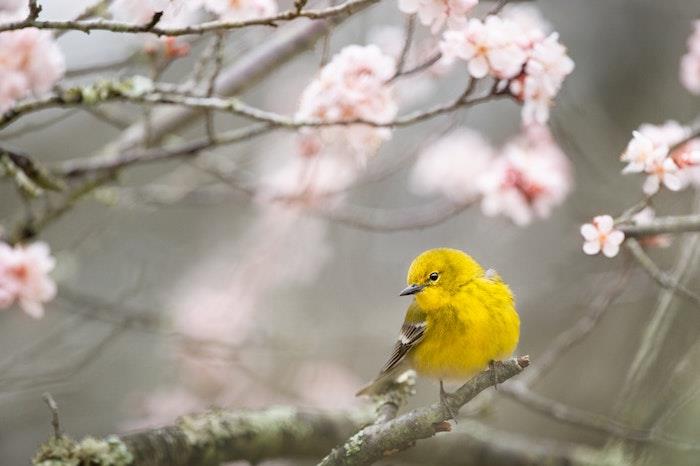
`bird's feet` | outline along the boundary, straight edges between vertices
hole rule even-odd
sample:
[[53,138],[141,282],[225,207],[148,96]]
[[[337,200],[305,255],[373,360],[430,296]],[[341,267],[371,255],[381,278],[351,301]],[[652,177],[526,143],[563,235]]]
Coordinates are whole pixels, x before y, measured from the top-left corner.
[[457,423],[457,411],[452,407],[451,403],[454,398],[454,395],[445,391],[444,388],[443,382],[444,381],[440,380],[440,399],[441,403],[445,409],[448,413],[451,419]]
[[491,376],[493,385],[496,391],[497,389],[498,391],[498,382],[499,384],[498,376],[496,370],[496,361],[492,360],[490,361],[489,362],[489,369],[491,372]]

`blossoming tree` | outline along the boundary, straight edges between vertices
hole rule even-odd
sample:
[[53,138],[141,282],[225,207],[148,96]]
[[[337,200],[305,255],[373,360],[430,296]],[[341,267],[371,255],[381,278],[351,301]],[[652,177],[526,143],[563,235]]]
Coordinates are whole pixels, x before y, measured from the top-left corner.
[[[347,19],[368,15],[378,0],[331,2],[256,0],[96,0],[72,17],[45,19],[40,0],[0,0],[0,174],[5,186],[14,189],[22,214],[5,217],[0,232],[0,310],[40,319],[49,313],[58,294],[85,305],[89,292],[65,290],[52,274],[62,263],[52,254],[47,229],[86,209],[91,199],[113,210],[126,206],[173,206],[190,197],[219,200],[231,190],[245,197],[256,213],[237,241],[244,252],[232,262],[215,256],[179,276],[178,283],[162,302],[171,310],[172,322],[113,312],[94,312],[108,303],[91,301],[89,317],[109,323],[117,331],[133,328],[166,335],[177,343],[176,366],[186,382],[139,398],[137,414],[123,427],[144,429],[133,433],[74,441],[61,433],[56,402],[46,396],[54,416],[54,435],[34,456],[34,465],[128,465],[203,464],[301,457],[327,464],[369,464],[412,446],[417,440],[452,429],[438,405],[395,416],[414,388],[411,376],[399,381],[371,410],[356,405],[351,396],[362,379],[347,369],[322,361],[305,361],[289,384],[292,395],[280,399],[287,404],[310,404],[323,411],[304,411],[297,408],[243,411],[236,406],[267,406],[275,398],[257,370],[230,363],[256,342],[255,323],[264,296],[285,283],[314,285],[331,253],[329,223],[338,222],[360,229],[389,232],[428,228],[472,209],[513,229],[546,222],[572,193],[574,172],[571,160],[550,127],[551,115],[575,65],[564,39],[533,3],[477,0],[399,0],[390,10],[406,27],[377,26],[368,40],[332,44],[332,31]],[[642,123],[620,155],[623,175],[640,176],[640,200],[616,217],[604,212],[590,220],[580,219],[584,254],[615,258],[623,247],[662,288],[700,306],[699,294],[659,268],[649,255],[651,249],[670,246],[674,234],[700,230],[700,214],[657,215],[653,208],[658,195],[700,187],[700,122],[659,124]],[[531,388],[564,352],[590,333],[624,283],[591,304],[591,312],[556,338],[524,374],[500,387],[498,393],[554,419],[601,432],[623,442],[621,447],[563,449],[546,441],[533,447],[516,433],[502,433],[471,417],[459,427],[470,435],[470,447],[449,447],[468,462],[491,457],[491,464],[609,464],[632,461],[635,441],[695,452],[699,446],[659,425],[648,430],[562,404],[538,394]],[[116,128],[118,134],[99,151],[55,163],[11,143],[13,137],[29,133],[38,137],[75,111],[84,111]],[[422,210],[370,210],[352,204],[350,191],[394,175],[411,162],[408,192],[435,199]],[[132,56],[94,67],[71,68],[59,37],[68,32],[89,33],[80,40],[90,41],[92,31],[107,33],[113,42],[129,38],[137,43]],[[242,92],[319,41],[319,65],[299,84],[277,89],[269,105],[252,105]],[[458,115],[503,99],[519,111],[519,126],[501,141],[461,122]],[[422,138],[397,164],[382,163],[382,149],[397,143],[396,130],[439,119],[447,124]],[[692,94],[700,94],[700,22],[696,21],[680,66],[680,82]],[[249,170],[244,159],[210,154],[217,149],[232,150],[265,139],[274,162]],[[494,383],[490,374],[480,374],[460,389],[462,405]],[[158,173],[153,182],[122,183],[121,175],[147,164]],[[504,362],[496,379],[507,380],[529,365],[527,357]],[[640,377],[650,350],[643,343],[628,378]],[[270,36],[246,40],[245,32],[261,28]],[[34,113],[55,110],[57,115],[37,123]],[[201,131],[183,136],[182,128],[200,122]],[[468,404],[483,408],[493,402],[493,396]],[[580,237],[573,231],[564,241],[579,245]],[[657,325],[645,342],[662,332]],[[29,379],[42,387],[42,374]],[[231,409],[206,411],[213,404]]]

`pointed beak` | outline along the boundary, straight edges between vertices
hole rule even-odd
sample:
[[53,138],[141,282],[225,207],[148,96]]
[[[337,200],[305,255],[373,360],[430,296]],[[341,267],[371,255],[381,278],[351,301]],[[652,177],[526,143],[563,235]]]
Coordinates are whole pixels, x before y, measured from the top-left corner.
[[403,290],[401,292],[399,295],[400,296],[412,295],[417,293],[421,291],[425,286],[426,285],[411,284]]

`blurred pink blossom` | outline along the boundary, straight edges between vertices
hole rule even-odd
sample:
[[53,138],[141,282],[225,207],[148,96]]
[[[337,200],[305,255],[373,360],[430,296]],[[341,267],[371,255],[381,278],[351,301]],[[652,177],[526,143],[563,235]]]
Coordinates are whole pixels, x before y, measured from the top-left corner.
[[445,32],[440,46],[443,54],[443,60],[449,62],[459,58],[467,62],[469,72],[473,77],[478,79],[489,75],[498,79],[511,79],[520,74],[527,58],[527,54],[519,42],[522,32],[515,22],[492,15],[487,17],[484,21],[474,18],[469,20],[466,27]]
[[680,66],[680,82],[688,91],[696,95],[700,95],[700,20],[693,21],[693,32],[687,41],[688,51],[681,59]]
[[580,231],[584,239],[583,251],[589,255],[594,255],[601,252],[607,257],[611,258],[617,255],[625,236],[622,231],[614,229],[614,223],[613,218],[609,215],[601,215],[593,218],[592,223],[587,223],[581,226]]
[[[669,142],[677,138],[677,142],[682,140],[686,131],[672,123],[667,123],[662,127],[655,127],[651,125],[642,125],[639,131],[634,131],[632,139],[621,157],[621,161],[629,163],[621,172],[625,173],[646,173],[647,177],[643,185],[643,192],[648,195],[656,194],[662,184],[671,191],[678,191],[684,187],[684,180],[680,172],[679,166],[671,155],[669,157]],[[681,153],[676,157],[689,166],[696,164],[694,152],[688,152],[686,156]],[[650,135],[654,140],[643,134],[641,130]]]
[[633,131],[633,139],[629,142],[625,152],[621,155],[620,160],[629,164],[622,170],[622,173],[640,173],[645,171],[647,167],[653,159],[664,159],[668,153],[668,145],[664,143],[660,144],[656,144],[648,137],[640,131]]
[[[650,145],[658,152],[667,152],[669,158],[673,160],[678,169],[678,175],[681,179],[682,188],[689,184],[700,185],[700,139],[693,139],[682,144],[691,134],[690,128],[672,120],[669,120],[660,125],[656,125],[645,123],[639,127],[638,132],[643,138],[637,136],[629,143],[628,150],[645,144],[648,152]],[[637,154],[641,159],[644,154]],[[623,153],[623,162],[625,159],[626,155]],[[623,173],[631,171],[626,169]],[[632,168],[637,168],[639,163]],[[654,157],[648,157],[650,161]],[[638,172],[647,170],[635,170]],[[642,142],[646,138],[646,143]]]
[[647,138],[656,146],[672,146],[680,142],[690,135],[690,128],[682,125],[676,121],[672,120],[668,120],[660,125],[655,125],[647,123],[642,124],[638,129],[638,132]]
[[205,7],[225,20],[234,21],[239,21],[267,17],[275,15],[278,11],[278,3],[274,0],[204,0]]
[[358,398],[354,396],[358,386],[363,385],[363,380],[340,365],[331,362],[319,361],[303,363],[295,372],[295,376],[291,387],[300,396],[302,404],[324,409],[338,409],[354,407],[358,404]]
[[478,0],[399,0],[398,3],[400,11],[407,14],[417,14],[421,24],[430,27],[433,34],[437,33],[446,25],[450,28],[454,28],[462,26],[466,23],[466,15],[478,4]]
[[502,18],[510,20],[517,24],[521,31],[519,40],[525,47],[533,45],[544,40],[551,30],[551,26],[545,19],[542,14],[540,9],[535,5],[530,3],[509,3],[504,8],[501,14]]
[[43,31],[33,28],[27,28],[19,30],[0,33],[0,112],[7,110],[14,102],[31,94],[36,94],[48,91],[58,80],[62,78],[65,71],[65,63],[63,55],[49,31]]
[[662,185],[672,191],[677,191],[683,189],[683,182],[678,173],[678,167],[671,157],[667,157],[667,153],[659,152],[655,152],[653,156],[646,161],[645,171],[648,175],[643,185],[643,192],[648,195],[652,195],[656,193]]
[[49,246],[42,242],[36,242],[27,246],[19,245],[12,247],[4,243],[0,243],[0,309],[7,308],[17,301],[25,313],[34,318],[41,318],[44,314],[44,303],[52,300],[56,294],[56,283],[48,276],[55,266],[55,259],[51,256]]
[[[344,48],[321,70],[318,77],[309,84],[302,94],[296,118],[302,120],[341,121],[360,119],[381,123],[390,122],[395,116],[398,109],[391,86],[386,83],[393,75],[395,68],[395,60],[381,51],[376,45],[360,46],[352,45]],[[309,157],[320,155],[327,152],[342,153],[352,158],[363,168],[368,158],[375,153],[383,142],[391,137],[391,130],[387,128],[377,128],[364,125],[347,125],[304,130],[300,140],[300,154]]]
[[223,397],[230,386],[232,365],[206,352],[199,352],[202,341],[225,344],[228,348],[240,346],[250,339],[265,297],[274,289],[308,283],[316,277],[332,252],[326,240],[326,223],[316,218],[302,216],[298,209],[263,205],[257,218],[253,220],[240,242],[242,254],[237,258],[218,252],[184,275],[181,284],[175,286],[170,301],[175,313],[175,326],[179,332],[192,339],[192,346],[183,347],[180,362],[187,379],[200,395]]
[[543,124],[547,122],[554,97],[558,94],[564,80],[574,69],[574,61],[566,54],[566,48],[559,42],[557,33],[552,33],[545,39],[532,45],[525,69],[525,73],[510,83],[510,90],[513,95],[523,101],[522,117],[525,124]]
[[28,7],[28,1],[22,0],[0,0],[0,23],[16,21],[26,18],[29,10]]
[[491,166],[479,179],[480,188],[483,196],[481,207],[484,214],[489,216],[504,215],[510,218],[516,225],[525,225],[531,222],[534,217],[545,218],[549,216],[553,208],[563,202],[571,189],[571,169],[569,160],[556,143],[546,126],[535,126],[526,127],[525,132],[507,144]]
[[478,181],[480,176],[487,171],[493,161],[495,154],[493,147],[476,131],[464,128],[453,132],[437,140],[422,151],[414,167],[411,178],[411,184],[414,191],[419,194],[440,193],[455,203],[463,203],[474,199],[480,192]]

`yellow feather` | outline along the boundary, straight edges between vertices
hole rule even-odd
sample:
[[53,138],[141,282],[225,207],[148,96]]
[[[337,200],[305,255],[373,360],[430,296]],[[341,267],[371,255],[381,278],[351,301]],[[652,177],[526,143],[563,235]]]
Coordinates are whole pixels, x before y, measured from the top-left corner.
[[[491,361],[499,360],[509,357],[516,348],[519,338],[519,318],[515,308],[513,296],[507,284],[493,271],[486,271],[467,254],[456,249],[440,248],[426,251],[417,257],[410,266],[407,279],[408,286],[416,289],[414,301],[407,311],[405,323],[422,321],[426,323],[423,337],[407,351],[401,365],[411,367],[422,376],[449,380],[465,380],[486,368]],[[359,393],[364,394],[376,392],[371,385]],[[381,374],[377,381],[384,380],[387,374]]]

